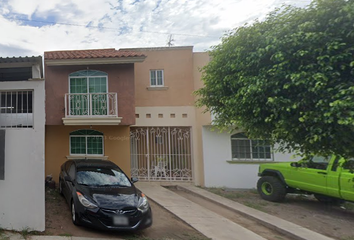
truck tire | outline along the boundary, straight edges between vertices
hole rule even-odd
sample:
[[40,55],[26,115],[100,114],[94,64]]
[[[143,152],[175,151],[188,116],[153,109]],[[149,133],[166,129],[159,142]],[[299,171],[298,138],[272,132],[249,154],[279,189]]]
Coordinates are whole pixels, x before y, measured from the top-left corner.
[[258,192],[263,199],[269,201],[275,202],[279,202],[283,201],[287,193],[286,188],[286,187],[283,182],[281,182],[278,178],[271,176],[263,176],[258,180],[257,184],[257,188]]

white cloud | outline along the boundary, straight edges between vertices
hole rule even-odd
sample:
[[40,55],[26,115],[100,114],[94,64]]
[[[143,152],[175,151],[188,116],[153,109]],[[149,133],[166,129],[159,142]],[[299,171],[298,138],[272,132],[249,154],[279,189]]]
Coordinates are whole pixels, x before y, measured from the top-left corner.
[[[0,39],[1,50],[8,47],[9,51],[1,51],[1,56],[12,51],[16,54],[21,51],[14,51],[13,49],[21,49],[34,55],[39,55],[46,51],[68,49],[139,47],[166,46],[169,34],[173,34],[174,44],[179,46],[184,45],[193,45],[196,51],[202,51],[220,42],[220,37],[227,31],[241,25],[245,22],[264,17],[267,13],[283,3],[309,4],[310,0],[225,0],[221,1],[201,0],[161,0],[157,1],[149,0],[106,0],[102,1],[74,0],[6,0],[0,3],[0,24],[6,35]],[[21,21],[23,15],[32,21]],[[44,23],[44,21],[52,22],[54,21],[59,24]]]

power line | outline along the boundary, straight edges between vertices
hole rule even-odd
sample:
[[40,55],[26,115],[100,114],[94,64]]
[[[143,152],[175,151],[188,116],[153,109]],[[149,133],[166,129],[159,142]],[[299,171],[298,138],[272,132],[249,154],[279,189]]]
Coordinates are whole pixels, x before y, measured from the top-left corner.
[[[93,28],[100,29],[113,30],[117,31],[118,30],[117,28],[103,27],[98,26],[94,26],[79,24],[70,23],[56,22],[48,21],[32,20],[20,18],[11,18],[3,16],[6,19],[11,21],[12,20],[16,20],[26,22],[41,23],[46,24],[61,25],[78,27]],[[181,33],[162,32],[148,31],[140,30],[140,32],[147,33],[159,34],[168,35],[179,35],[183,36],[200,37],[218,37],[220,36],[204,35],[189,34]]]

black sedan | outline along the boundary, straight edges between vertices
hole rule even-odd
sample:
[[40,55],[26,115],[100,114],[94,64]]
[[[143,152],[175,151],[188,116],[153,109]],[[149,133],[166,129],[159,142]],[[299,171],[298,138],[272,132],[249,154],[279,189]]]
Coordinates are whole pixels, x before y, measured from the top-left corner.
[[59,191],[65,198],[71,208],[72,220],[74,224],[88,226],[106,230],[135,230],[147,228],[152,225],[152,212],[146,196],[134,186],[133,182],[138,180],[133,178],[130,180],[120,168],[112,162],[104,160],[83,159],[81,160],[70,160],[62,164],[59,179]]

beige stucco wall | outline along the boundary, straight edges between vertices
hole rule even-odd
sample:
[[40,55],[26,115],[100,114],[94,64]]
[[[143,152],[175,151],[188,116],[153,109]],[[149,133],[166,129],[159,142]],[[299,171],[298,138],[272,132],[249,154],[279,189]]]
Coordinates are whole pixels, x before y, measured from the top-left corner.
[[[192,131],[193,167],[194,185],[204,185],[204,176],[202,140],[202,125],[210,125],[210,114],[204,114],[202,109],[195,108],[195,102],[196,98],[193,92],[203,86],[201,79],[201,74],[200,69],[209,62],[209,57],[208,53],[193,53],[193,47],[173,47],[169,48],[159,48],[133,49],[143,52],[147,57],[144,62],[135,64],[136,114],[136,126],[190,126]],[[155,89],[149,88],[150,84],[150,80],[149,71],[153,69],[164,69],[165,88],[159,88]]]
[[[155,106],[194,106],[194,98],[192,93],[194,88],[193,79],[193,51],[192,47],[178,47],[176,48],[173,47],[169,48],[158,48],[134,49],[134,51],[142,51],[147,57],[144,62],[135,64],[135,85],[136,107]],[[169,89],[150,88],[150,70],[160,70],[164,69],[164,86]]]
[[46,161],[45,172],[46,176],[52,174],[54,180],[58,183],[58,179],[61,165],[67,160],[67,156],[69,156],[69,136],[70,132],[82,129],[91,129],[104,133],[104,156],[107,156],[109,160],[115,163],[130,177],[130,126],[92,126],[92,128],[89,126],[56,126],[46,125],[45,138],[45,157]]
[[177,106],[173,107],[173,106],[169,107],[159,106],[151,106],[149,107],[136,107],[136,126],[192,126],[196,122],[195,113],[195,108],[192,106]]

